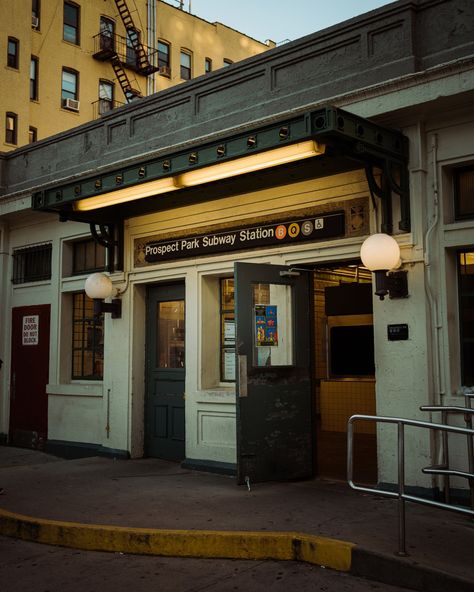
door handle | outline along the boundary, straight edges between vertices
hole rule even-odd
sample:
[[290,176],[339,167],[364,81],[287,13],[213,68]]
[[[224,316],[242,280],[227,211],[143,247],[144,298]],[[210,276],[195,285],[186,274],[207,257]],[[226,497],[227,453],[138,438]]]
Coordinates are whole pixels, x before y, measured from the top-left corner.
[[247,376],[247,355],[238,355],[238,366],[239,388],[239,397],[248,397]]

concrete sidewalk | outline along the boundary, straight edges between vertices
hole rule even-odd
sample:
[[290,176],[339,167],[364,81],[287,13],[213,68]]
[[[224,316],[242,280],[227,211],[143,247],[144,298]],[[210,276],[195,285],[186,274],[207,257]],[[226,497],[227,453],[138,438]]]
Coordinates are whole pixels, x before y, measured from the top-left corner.
[[154,459],[116,460],[95,457],[77,460],[64,460],[39,452],[0,446],[0,486],[5,490],[0,497],[0,534],[71,547],[173,556],[294,559],[323,565],[399,586],[432,591],[474,591],[474,563],[473,558],[474,522],[461,515],[407,503],[407,558],[397,557],[398,512],[396,500],[354,492],[344,483],[316,480],[287,483],[254,484],[250,490],[236,485],[234,478],[182,469],[180,465]]

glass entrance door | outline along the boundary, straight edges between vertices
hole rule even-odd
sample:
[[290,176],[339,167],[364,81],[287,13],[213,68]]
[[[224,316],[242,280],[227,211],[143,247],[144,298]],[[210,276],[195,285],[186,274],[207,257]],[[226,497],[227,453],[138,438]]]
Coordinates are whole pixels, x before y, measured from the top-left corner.
[[252,481],[285,480],[311,477],[313,472],[312,409],[310,365],[310,317],[308,272],[292,272],[287,267],[241,263],[235,263],[237,391],[237,464],[238,482]]
[[146,451],[148,456],[179,461],[185,458],[185,422],[184,411],[185,365],[185,313],[184,284],[154,286],[148,289],[147,310],[147,347],[146,368],[147,384],[146,409]]

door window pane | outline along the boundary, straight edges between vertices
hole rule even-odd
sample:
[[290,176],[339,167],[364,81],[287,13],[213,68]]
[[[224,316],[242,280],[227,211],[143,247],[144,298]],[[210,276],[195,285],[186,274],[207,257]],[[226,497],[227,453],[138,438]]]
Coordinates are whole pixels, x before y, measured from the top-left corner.
[[156,363],[158,368],[184,368],[185,360],[184,339],[185,333],[184,300],[177,300],[175,301],[166,301],[157,303],[157,340],[158,342]]
[[253,284],[253,318],[254,335],[253,346],[253,365],[258,367],[267,366],[285,366],[292,365],[294,357],[293,350],[292,296],[292,287],[287,285],[262,283]]

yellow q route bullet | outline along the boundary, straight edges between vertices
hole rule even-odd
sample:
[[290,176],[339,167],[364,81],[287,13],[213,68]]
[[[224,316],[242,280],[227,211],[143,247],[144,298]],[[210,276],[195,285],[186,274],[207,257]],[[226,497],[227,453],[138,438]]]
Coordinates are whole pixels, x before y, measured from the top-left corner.
[[299,224],[295,223],[293,223],[289,225],[288,230],[288,235],[292,238],[294,238],[298,236],[300,232],[300,228]]

